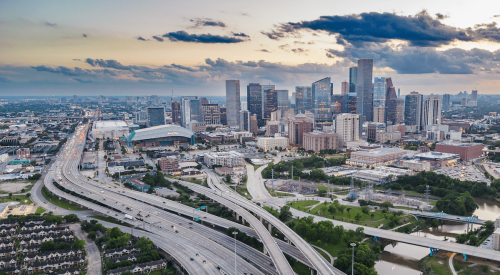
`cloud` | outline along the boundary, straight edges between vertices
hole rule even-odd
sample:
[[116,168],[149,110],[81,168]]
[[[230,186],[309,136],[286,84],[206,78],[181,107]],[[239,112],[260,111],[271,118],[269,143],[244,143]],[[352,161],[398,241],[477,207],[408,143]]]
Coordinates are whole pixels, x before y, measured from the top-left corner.
[[278,46],[278,48],[285,51],[289,51],[290,46],[287,44],[282,45]]
[[269,50],[265,49],[257,49],[259,50],[255,50],[258,51],[267,53],[271,53]]
[[34,69],[41,72],[48,72],[60,74],[67,76],[78,76],[83,72],[84,72],[81,68],[75,67],[75,69],[71,69],[67,67],[61,66],[54,68],[48,67],[43,65],[41,66],[32,66],[30,67]]
[[236,33],[232,32],[233,36],[235,36],[249,38],[250,36],[244,33]]
[[487,69],[498,66],[496,61],[500,60],[500,51],[492,52],[480,49],[465,50],[456,48],[443,51],[438,51],[434,48],[411,47],[404,45],[400,45],[396,47],[371,43],[369,47],[359,48],[352,46],[346,46],[344,51],[340,51],[332,49],[327,50],[327,56],[331,58],[338,57],[344,58],[354,63],[361,58],[373,58],[375,66],[382,68],[387,67],[396,71],[400,74],[421,74],[428,73],[451,74],[470,74],[475,73],[476,69],[483,68]]
[[81,61],[81,59],[71,59],[74,61]]
[[44,24],[46,26],[53,27],[57,27],[57,24],[55,23],[51,23],[47,21],[45,21]]
[[500,17],[500,15],[495,15],[492,17],[496,17],[494,18]]
[[179,31],[175,32],[170,32],[161,36],[167,38],[171,41],[176,42],[185,42],[206,43],[238,43],[243,42],[248,40],[235,37],[224,36],[208,34],[189,34],[184,31]]
[[140,41],[148,41],[148,39],[146,39],[140,36],[136,37],[133,37]]
[[90,80],[75,78],[72,79],[74,80],[81,83],[92,83],[95,81]]
[[304,53],[304,54],[309,51],[309,50],[301,48],[295,48],[290,50],[294,53],[300,54]]
[[10,81],[8,78],[4,77],[0,77],[0,82],[5,82],[3,83],[7,82],[11,82]]
[[95,59],[87,58],[86,60],[85,58],[85,62],[93,67],[95,67],[110,68],[120,70],[128,70],[137,69],[140,67],[136,66],[126,66],[115,60],[111,60]]
[[164,40],[162,37],[158,36],[152,36],[152,38],[160,42],[163,42]]
[[226,26],[226,24],[221,21],[217,21],[207,18],[197,18],[195,19],[191,19],[190,21],[194,23],[194,24],[193,28],[197,28],[207,26],[220,27],[225,28]]
[[444,19],[449,18],[449,16],[441,14],[442,13],[437,13],[435,14],[437,19],[439,20],[443,20]]
[[307,44],[305,42],[299,41],[295,41],[292,43],[297,44]]
[[82,34],[83,37],[86,38],[88,37],[87,34]]
[[322,16],[317,20],[284,23],[269,32],[261,32],[272,39],[278,40],[287,37],[296,37],[300,30],[315,31],[321,31],[331,35],[337,35],[339,41],[351,44],[357,47],[362,47],[366,42],[384,43],[394,39],[406,41],[411,46],[437,47],[449,44],[456,41],[477,41],[486,40],[500,42],[499,31],[495,23],[489,24],[477,25],[472,28],[463,29],[443,24],[440,20],[432,18],[425,10],[413,16],[403,16],[392,13],[380,13],[374,12],[348,15],[328,16]]

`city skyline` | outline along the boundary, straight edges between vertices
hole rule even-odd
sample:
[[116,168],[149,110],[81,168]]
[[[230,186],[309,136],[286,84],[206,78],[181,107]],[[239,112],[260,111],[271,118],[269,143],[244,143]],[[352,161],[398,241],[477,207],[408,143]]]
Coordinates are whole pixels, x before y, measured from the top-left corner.
[[[225,94],[224,79],[239,79],[243,88],[250,83],[274,84],[276,89],[294,91],[296,86],[309,86],[320,78],[331,77],[334,94],[341,94],[341,82],[349,79],[349,68],[356,65],[357,59],[368,58],[373,59],[373,77],[391,77],[403,96],[415,91],[424,95],[478,90],[478,94],[496,94],[498,66],[495,62],[499,47],[499,30],[495,23],[500,19],[494,11],[479,11],[476,3],[463,3],[422,1],[411,5],[394,1],[381,3],[365,2],[361,8],[343,3],[319,1],[314,5],[299,3],[290,5],[280,1],[266,3],[267,9],[261,9],[263,2],[254,5],[221,1],[206,3],[145,2],[141,4],[130,2],[118,6],[117,2],[55,3],[41,3],[35,1],[28,3],[0,3],[0,50],[4,53],[0,58],[0,90],[3,94],[28,95],[134,95],[157,94],[162,96],[186,94],[202,96]],[[372,22],[375,28],[368,28],[368,22]],[[487,6],[494,1],[481,1]],[[358,26],[365,32],[355,31]]]

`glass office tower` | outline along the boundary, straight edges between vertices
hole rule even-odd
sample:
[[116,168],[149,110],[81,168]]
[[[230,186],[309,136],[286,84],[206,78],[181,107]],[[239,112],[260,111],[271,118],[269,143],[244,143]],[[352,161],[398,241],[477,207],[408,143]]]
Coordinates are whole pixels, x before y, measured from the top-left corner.
[[303,114],[307,111],[311,111],[312,107],[311,108],[312,91],[311,87],[305,86],[298,86],[296,87],[295,112],[296,114],[300,113],[304,113]]
[[360,129],[364,121],[372,121],[373,102],[372,85],[373,63],[373,59],[358,59],[357,78],[356,88],[357,98],[357,114],[360,114]]
[[312,83],[312,107],[315,119],[315,121],[325,121],[330,120],[330,114],[329,116],[330,111],[331,97],[331,82],[330,77],[327,77]]
[[375,107],[380,106],[385,107],[386,101],[386,82],[385,77],[376,77],[374,78],[373,89],[373,106]]
[[162,125],[165,125],[165,111],[164,107],[148,107],[147,110],[147,116],[148,114],[147,122],[147,126],[150,127]]
[[226,80],[226,107],[227,125],[231,127],[239,127],[239,121],[240,117],[239,114],[241,101],[240,103],[240,80]]
[[262,116],[263,112],[262,99],[262,86],[258,83],[250,83],[247,87],[247,106],[248,112],[249,110],[251,114],[256,114],[257,116],[258,123],[262,125]]

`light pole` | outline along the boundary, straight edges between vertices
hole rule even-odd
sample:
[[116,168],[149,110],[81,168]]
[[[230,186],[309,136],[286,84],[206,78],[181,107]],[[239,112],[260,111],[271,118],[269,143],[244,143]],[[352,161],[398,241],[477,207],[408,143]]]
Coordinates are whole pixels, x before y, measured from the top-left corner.
[[237,260],[236,255],[236,236],[238,233],[237,231],[233,231],[232,234],[234,235],[235,245],[235,275],[237,275],[237,268],[236,266],[237,262],[236,258]]
[[351,245],[352,249],[352,275],[354,275],[354,247],[357,245],[354,243],[349,244]]

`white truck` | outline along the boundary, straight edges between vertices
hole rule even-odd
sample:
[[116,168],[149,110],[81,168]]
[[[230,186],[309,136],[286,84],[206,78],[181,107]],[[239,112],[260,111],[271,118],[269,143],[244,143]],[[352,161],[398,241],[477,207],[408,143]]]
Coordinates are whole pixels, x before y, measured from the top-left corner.
[[135,217],[132,216],[128,214],[125,214],[125,219],[129,219],[135,221]]

